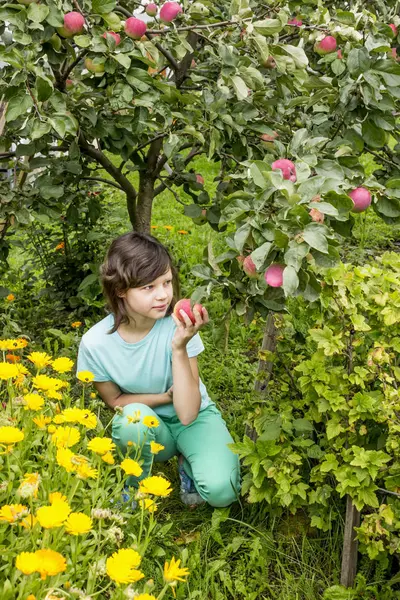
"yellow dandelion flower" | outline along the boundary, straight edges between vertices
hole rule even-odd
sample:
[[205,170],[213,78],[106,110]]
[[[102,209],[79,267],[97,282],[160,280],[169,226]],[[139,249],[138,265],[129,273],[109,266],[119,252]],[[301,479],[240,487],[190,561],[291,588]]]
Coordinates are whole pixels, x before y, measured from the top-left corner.
[[46,427],[51,421],[51,417],[47,417],[42,414],[41,414],[36,417],[35,417],[31,420],[36,424],[39,429],[46,429]]
[[92,528],[92,519],[88,516],[83,513],[74,512],[70,514],[65,524],[65,528],[66,532],[72,535],[78,535],[88,533]]
[[145,593],[135,596],[135,600],[157,600],[155,596]]
[[111,452],[108,452],[101,456],[101,457],[104,462],[111,465],[115,464],[115,461],[113,455],[112,456]]
[[74,321],[76,322],[71,323],[71,327],[75,328],[79,328],[82,324],[82,322],[78,321]]
[[0,362],[0,380],[4,380],[11,379],[17,377],[19,373],[17,364],[11,364],[7,362]]
[[52,357],[45,352],[31,352],[33,353],[29,354],[27,358],[35,365],[38,369],[43,368],[48,365],[52,363]]
[[158,508],[154,500],[149,498],[145,498],[143,499],[139,499],[139,503],[140,507],[152,513],[157,512]]
[[76,471],[76,475],[81,479],[89,479],[87,478],[97,479],[98,477],[98,470],[93,468],[86,464],[82,464],[77,467]]
[[75,423],[75,422],[85,426],[88,429],[94,429],[97,424],[97,419],[96,415],[92,412],[86,409],[82,409],[74,407],[72,408],[68,408],[63,410],[61,414],[65,422]]
[[139,490],[141,493],[164,497],[168,496],[172,491],[169,481],[163,477],[159,476],[152,476],[139,481]]
[[151,225],[151,229],[153,229],[154,230],[159,228],[159,226],[157,225]]
[[49,399],[60,400],[62,400],[62,395],[61,393],[57,391],[52,389],[47,391],[46,394]]
[[16,366],[18,370],[19,375],[30,375],[29,371],[28,370],[25,366],[21,364],[17,364]]
[[112,439],[107,437],[103,438],[99,437],[95,437],[88,442],[87,447],[88,449],[97,454],[102,455],[107,454],[105,453],[110,452],[115,449],[115,445],[112,440]]
[[65,420],[62,414],[57,414],[53,419],[53,423],[57,425],[59,425],[65,423]]
[[24,407],[25,410],[30,410],[37,411],[42,409],[44,404],[44,398],[39,395],[35,393],[29,393],[24,396],[24,402],[25,406]]
[[163,574],[165,582],[172,583],[178,581],[184,582],[186,577],[189,575],[189,570],[184,567],[180,567],[181,559],[176,560],[173,556],[170,562],[171,563],[165,562]]
[[11,302],[15,300],[15,295],[11,293],[10,294],[6,296],[6,300],[9,302]]
[[69,372],[72,370],[74,363],[72,360],[66,357],[61,357],[52,361],[51,365],[53,369],[54,370],[59,373],[64,373]]
[[185,230],[179,230],[176,232],[182,235],[190,234],[189,233],[189,232]]
[[11,353],[7,353],[9,354],[6,354],[6,359],[8,362],[15,363],[19,362],[21,359],[21,357],[17,355]]
[[38,559],[38,569],[37,569],[41,576],[41,580],[45,580],[47,576],[53,576],[65,571],[67,567],[66,563],[66,559],[59,553],[50,549],[43,549],[35,552]]
[[52,435],[52,442],[59,448],[69,448],[73,446],[79,442],[81,436],[79,430],[73,427],[67,426],[61,426],[56,428],[56,431]]
[[75,470],[75,466],[72,461],[73,457],[75,456],[73,452],[67,448],[59,448],[56,454],[56,458],[57,464],[65,468],[67,472],[72,472]]
[[49,494],[49,500],[50,504],[54,504],[58,502],[67,502],[67,497],[60,492],[53,492]]
[[18,489],[19,495],[24,498],[31,497],[37,498],[39,486],[41,481],[41,476],[37,473],[26,473],[23,478]]
[[19,526],[20,525],[26,529],[32,529],[36,524],[38,522],[35,516],[29,513],[26,517],[22,518],[23,519],[19,522]]
[[32,379],[33,385],[36,389],[40,389],[44,391],[55,390],[55,391],[63,387],[64,387],[64,382],[59,379],[50,377],[46,375],[37,375]]
[[65,247],[65,242],[63,241],[59,243],[55,248],[56,252],[58,250],[63,250]]
[[173,230],[173,226],[167,225],[163,225],[163,228],[169,231]]
[[71,512],[71,508],[67,502],[57,501],[49,506],[45,506],[41,507],[37,510],[36,516],[41,526],[46,529],[61,527],[64,523],[68,517]]
[[18,428],[10,426],[2,426],[0,429],[0,444],[12,445],[23,440],[24,439],[24,435],[23,431],[19,430]]
[[0,512],[0,521],[6,521],[12,523],[18,520],[24,516],[28,513],[28,509],[25,505],[19,504],[12,504],[10,505],[5,505],[1,507]]
[[143,470],[140,466],[135,460],[128,458],[126,458],[121,462],[120,467],[122,468],[126,475],[132,475],[138,477],[142,474]]
[[95,399],[97,396],[95,392],[91,392],[90,394],[90,398]]
[[85,383],[89,383],[93,381],[94,379],[94,375],[92,372],[88,371],[81,371],[77,373],[77,378],[81,381]]
[[25,339],[21,338],[17,338],[19,339],[8,339],[0,340],[0,349],[1,351],[10,350],[22,349],[28,345],[28,343]]
[[24,574],[29,575],[37,571],[39,566],[38,559],[36,553],[30,552],[23,552],[17,555],[15,564],[16,568]]
[[140,410],[136,410],[132,415],[127,415],[127,419],[128,423],[135,423],[140,422],[141,413]]
[[29,594],[26,599],[27,600],[37,600],[36,596],[32,594]]
[[56,432],[57,428],[55,425],[49,425],[49,427],[47,429],[48,433],[53,434]]
[[151,428],[155,428],[159,426],[159,421],[156,417],[150,416],[145,416],[143,419],[143,424],[148,427]]
[[106,570],[109,577],[117,583],[133,583],[141,580],[144,576],[144,574],[136,568],[141,564],[141,557],[138,552],[132,549],[121,549],[108,558],[106,562]]
[[152,454],[157,454],[161,451],[165,449],[165,448],[163,445],[153,441],[151,441],[150,444],[150,449]]

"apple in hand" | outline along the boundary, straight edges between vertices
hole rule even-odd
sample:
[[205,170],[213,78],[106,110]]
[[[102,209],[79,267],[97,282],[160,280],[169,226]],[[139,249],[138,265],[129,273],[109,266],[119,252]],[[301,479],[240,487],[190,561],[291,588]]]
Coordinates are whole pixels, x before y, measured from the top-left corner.
[[[180,313],[181,309],[187,314],[193,325],[196,320],[192,310],[190,299],[180,299],[175,305],[173,313],[181,322],[185,323],[184,317]],[[195,304],[193,309],[197,309],[201,316],[203,316],[203,306],[200,304]]]

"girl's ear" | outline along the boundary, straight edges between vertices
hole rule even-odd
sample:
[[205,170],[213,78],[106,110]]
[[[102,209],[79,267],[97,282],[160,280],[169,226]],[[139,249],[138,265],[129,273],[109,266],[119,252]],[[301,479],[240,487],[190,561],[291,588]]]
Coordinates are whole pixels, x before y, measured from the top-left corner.
[[119,291],[118,293],[117,291],[117,296],[120,298],[124,298],[126,296],[126,292],[124,291]]

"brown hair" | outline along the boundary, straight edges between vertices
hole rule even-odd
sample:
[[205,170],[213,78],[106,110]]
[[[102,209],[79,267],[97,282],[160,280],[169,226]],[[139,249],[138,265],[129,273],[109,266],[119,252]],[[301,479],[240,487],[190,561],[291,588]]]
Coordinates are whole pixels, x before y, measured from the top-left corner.
[[111,243],[104,262],[100,269],[103,292],[106,298],[108,307],[114,315],[114,324],[109,333],[114,333],[122,323],[129,323],[129,318],[126,312],[123,299],[119,295],[126,292],[130,288],[136,288],[150,283],[171,269],[173,281],[173,299],[165,315],[170,315],[179,297],[180,289],[177,271],[172,262],[171,255],[165,246],[151,235],[137,232],[129,232],[118,237]]

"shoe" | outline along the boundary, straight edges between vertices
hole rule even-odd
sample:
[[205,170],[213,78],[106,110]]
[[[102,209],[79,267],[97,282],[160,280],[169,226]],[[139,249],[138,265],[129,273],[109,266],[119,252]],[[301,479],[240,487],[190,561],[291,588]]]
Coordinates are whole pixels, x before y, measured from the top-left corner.
[[181,484],[180,491],[180,497],[182,502],[190,507],[194,507],[205,503],[205,501],[200,495],[197,491],[194,483],[192,479],[188,476],[184,470],[183,465],[184,458],[183,455],[180,455],[178,461],[178,470]]
[[129,486],[124,486],[124,488],[121,494],[120,499],[119,501],[115,502],[115,500],[111,500],[109,503],[114,504],[115,508],[119,509],[123,508],[125,509],[129,508],[126,505],[131,501],[131,510],[134,511],[137,507],[137,501],[133,500],[131,500],[130,488]]

